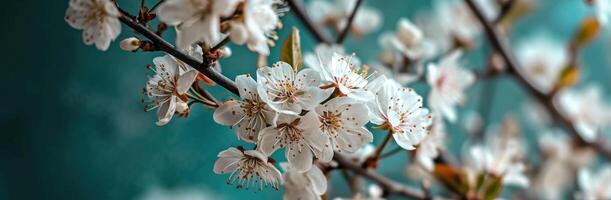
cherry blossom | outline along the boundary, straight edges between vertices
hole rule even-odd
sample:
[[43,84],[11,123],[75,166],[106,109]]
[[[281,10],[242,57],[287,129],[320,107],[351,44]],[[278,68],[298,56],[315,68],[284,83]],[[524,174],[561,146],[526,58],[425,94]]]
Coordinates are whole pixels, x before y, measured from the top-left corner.
[[275,124],[276,112],[267,105],[260,97],[257,91],[257,83],[248,75],[241,75],[236,77],[236,81],[242,101],[233,100],[229,100],[225,102],[218,108],[214,111],[214,119],[217,123],[234,127],[236,132],[240,139],[250,143],[254,143],[258,140],[259,131],[268,126],[269,125]]
[[70,0],[68,8],[65,13],[65,21],[71,26],[76,29],[83,30],[83,40],[86,45],[95,44],[96,48],[100,50],[105,51],[109,48],[110,42],[115,40],[121,32],[121,26],[118,18],[120,14],[113,1],[109,0]]
[[284,185],[285,187],[285,193],[282,199],[289,200],[297,199],[308,200],[320,200],[322,195],[326,192],[327,188],[327,180],[325,176],[322,172],[318,167],[314,166],[305,172],[295,168],[291,165],[287,163],[281,163],[281,167],[285,170],[284,177],[286,181]]
[[[397,29],[395,33],[387,33],[383,34],[380,38],[380,42],[383,48],[387,51],[392,51],[387,53],[394,51],[398,52],[402,54],[400,60],[404,56],[410,59],[415,60],[431,57],[432,55],[432,44],[425,40],[422,30],[414,24],[407,18],[400,18],[397,24]],[[392,59],[397,61],[397,58]]]
[[568,63],[568,54],[563,44],[556,40],[549,34],[541,32],[529,37],[518,43],[515,50],[518,61],[522,67],[528,80],[538,89],[543,92],[549,93],[555,85],[560,74]]
[[307,129],[317,129],[322,125],[318,119],[317,115],[313,112],[308,112],[305,116],[283,115],[279,116],[276,126],[271,126],[264,129],[259,133],[259,140],[256,147],[267,155],[270,155],[277,150],[281,148],[285,148],[285,156],[290,166],[302,172],[309,170],[312,167],[313,155],[323,162],[329,162],[333,155],[333,151],[327,137],[320,132],[312,131]]
[[323,90],[317,87],[320,83],[320,77],[318,73],[311,69],[305,69],[296,74],[292,67],[288,63],[282,62],[278,62],[271,67],[264,67],[257,70],[258,93],[262,100],[266,102],[270,107],[278,112],[295,115],[300,114],[302,110],[310,110],[314,108],[321,102],[329,97],[334,90],[328,89]]
[[360,104],[349,98],[345,97],[339,97],[331,100],[315,109],[316,112],[321,125],[319,128],[311,129],[307,129],[317,132],[322,132],[328,139],[334,150],[340,152],[344,151],[349,152],[354,152],[364,145],[373,141],[373,134],[363,126],[369,121],[368,116],[364,113],[368,113],[368,109],[364,104]]
[[231,184],[237,181],[237,188],[244,188],[249,189],[251,185],[255,187],[259,186],[258,190],[261,191],[265,185],[265,187],[269,186],[277,191],[283,182],[283,178],[280,172],[273,165],[274,160],[269,160],[262,152],[255,150],[251,150],[245,151],[244,149],[231,147],[223,151],[218,154],[218,159],[214,164],[214,173],[219,174],[232,173],[226,183]]
[[166,55],[166,56],[154,58],[153,60],[155,67],[151,69],[157,74],[149,78],[144,89],[144,93],[152,100],[152,103],[146,106],[145,110],[151,110],[157,108],[158,121],[155,123],[159,126],[162,126],[168,123],[176,112],[183,114],[188,112],[187,100],[190,98],[187,93],[198,74],[195,70],[185,68],[176,61],[173,57]]
[[465,97],[464,90],[473,84],[475,80],[474,74],[468,70],[461,68],[459,64],[459,59],[462,54],[460,51],[455,51],[444,58],[437,64],[429,64],[428,67],[427,81],[431,88],[429,95],[430,106],[433,111],[441,114],[450,121],[454,122],[457,118],[455,109],[455,105],[464,103]]
[[230,16],[235,11],[236,7],[240,0],[167,0],[160,5],[157,13],[161,21],[177,27],[177,33],[176,44],[179,49],[187,49],[191,45],[199,41],[204,42],[210,46],[214,45],[220,41],[221,33],[221,18]]
[[556,100],[560,107],[561,112],[572,120],[577,131],[583,140],[590,142],[596,140],[602,130],[611,125],[611,106],[603,101],[602,90],[598,85],[590,85],[581,89],[572,89],[561,92]]
[[611,15],[611,1],[607,0],[592,0],[588,2],[592,2],[592,6],[594,7],[594,11],[596,16],[598,20],[601,24],[606,25],[609,23],[609,18]]
[[[333,27],[337,30],[343,30],[356,4],[356,0],[336,0],[332,2],[321,0],[315,0],[310,2],[307,8],[312,19],[316,23],[320,25],[328,25]],[[383,19],[381,14],[378,10],[362,4],[355,16],[351,29],[351,31],[356,35],[361,36],[377,30],[381,25]]]
[[611,166],[607,164],[601,167],[596,171],[589,169],[585,168],[580,170],[578,176],[578,184],[581,190],[575,195],[576,199],[585,200],[611,199]]
[[427,128],[432,124],[432,118],[429,114],[428,109],[422,107],[422,97],[410,88],[403,88],[397,83],[389,79],[384,76],[380,76],[373,81],[368,87],[370,91],[374,92],[375,100],[367,104],[370,111],[370,119],[371,123],[379,125],[383,128],[387,128],[393,135],[394,139],[398,145],[407,150],[413,150],[424,138],[428,133]]
[[274,8],[275,0],[245,0],[243,7],[243,16],[234,19],[229,22],[230,26],[229,35],[232,41],[238,44],[242,44],[246,43],[249,49],[263,55],[269,55],[268,37],[272,36],[272,32],[276,27],[279,21],[279,17]]

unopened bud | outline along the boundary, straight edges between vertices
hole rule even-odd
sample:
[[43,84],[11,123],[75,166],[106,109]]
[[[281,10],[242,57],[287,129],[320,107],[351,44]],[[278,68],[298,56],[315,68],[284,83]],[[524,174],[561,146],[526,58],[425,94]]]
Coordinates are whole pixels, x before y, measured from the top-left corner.
[[397,31],[397,35],[400,40],[405,44],[408,46],[413,46],[418,44],[423,38],[423,34],[421,30],[415,25],[410,21],[408,19],[402,18],[400,20],[398,24]]
[[140,48],[141,42],[138,38],[134,37],[130,37],[125,39],[120,42],[120,48],[126,51],[134,51]]
[[181,114],[186,114],[184,113],[188,112],[189,108],[187,103],[183,101],[178,101],[176,104],[176,111]]
[[222,47],[220,50],[220,54],[222,58],[227,58],[231,56],[232,54],[232,52],[230,48],[226,46]]

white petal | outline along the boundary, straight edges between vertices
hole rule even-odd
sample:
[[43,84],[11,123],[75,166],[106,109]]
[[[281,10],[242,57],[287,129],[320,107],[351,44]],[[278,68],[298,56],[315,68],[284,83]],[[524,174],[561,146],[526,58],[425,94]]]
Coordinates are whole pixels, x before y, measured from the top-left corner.
[[308,170],[312,167],[313,156],[311,150],[306,146],[308,145],[301,146],[297,143],[293,143],[288,145],[285,150],[285,154],[288,161],[290,165],[298,171],[300,172],[304,172]]
[[257,143],[257,149],[269,156],[271,156],[278,148],[277,144],[276,146],[277,138],[278,136],[279,138],[279,134],[278,130],[273,127],[268,127],[260,131],[259,135],[259,139]]
[[198,74],[199,73],[195,70],[191,70],[183,74],[178,78],[177,85],[177,93],[182,95],[186,93],[194,82]]
[[407,138],[408,137],[403,135],[405,134],[400,134],[394,133],[393,136],[395,140],[395,141],[398,145],[404,149],[409,150],[413,150],[416,148],[412,145],[415,145]]
[[240,75],[235,78],[236,84],[238,88],[240,97],[244,99],[255,100],[256,100],[257,90],[257,84],[255,80],[249,75]]
[[176,108],[176,98],[177,97],[173,96],[168,100],[168,102],[163,103],[159,108],[157,113],[158,117],[158,122],[157,120],[156,125],[161,126],[166,125],[174,115]]
[[213,118],[215,122],[223,125],[232,126],[236,124],[243,116],[244,118],[244,110],[240,107],[240,103],[234,100],[229,100],[220,105],[215,111],[213,115]]
[[314,166],[306,173],[306,176],[310,179],[314,193],[321,195],[325,193],[327,189],[327,180],[325,176],[322,172],[318,167]]

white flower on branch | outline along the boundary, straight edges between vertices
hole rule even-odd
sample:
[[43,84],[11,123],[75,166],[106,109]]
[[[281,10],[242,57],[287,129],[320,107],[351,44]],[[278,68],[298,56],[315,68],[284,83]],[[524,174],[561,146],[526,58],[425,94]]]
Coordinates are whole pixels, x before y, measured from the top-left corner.
[[71,26],[76,29],[83,30],[83,42],[88,45],[95,44],[96,48],[103,51],[107,50],[111,41],[114,41],[121,32],[121,26],[118,18],[120,14],[113,1],[109,0],[70,0],[68,8],[65,13],[65,21]]
[[403,55],[398,59],[402,59],[402,56],[405,56],[410,59],[415,60],[431,57],[432,51],[432,45],[428,43],[425,39],[422,30],[411,22],[408,18],[400,18],[397,24],[397,29],[395,33],[388,33],[381,35],[380,42],[386,51],[397,51]]
[[428,133],[428,128],[432,122],[432,116],[429,115],[428,109],[422,107],[422,97],[410,88],[403,88],[397,83],[388,79],[384,76],[380,76],[370,83],[368,87],[370,91],[374,92],[375,96],[374,101],[368,103],[370,114],[370,121],[374,124],[380,125],[381,128],[387,129],[392,133],[394,138],[398,145],[407,150],[413,150],[424,138]]
[[245,0],[243,7],[242,5],[243,16],[233,19],[229,22],[230,26],[229,34],[232,41],[240,45],[246,43],[249,49],[263,55],[269,55],[269,49],[268,45],[269,37],[275,37],[275,35],[271,35],[273,30],[277,27],[280,18],[274,9],[275,0]]
[[219,174],[232,173],[226,183],[231,184],[237,181],[237,189],[244,188],[248,189],[252,186],[257,187],[260,192],[265,187],[269,186],[273,189],[278,190],[281,183],[283,183],[283,178],[280,172],[274,166],[273,160],[268,160],[267,156],[261,152],[256,150],[251,150],[245,151],[245,149],[232,147],[219,153],[218,158],[214,165],[214,173]]
[[250,143],[256,143],[259,135],[259,131],[271,124],[275,124],[276,112],[267,105],[260,97],[257,91],[257,83],[248,75],[241,75],[236,77],[236,81],[242,101],[232,100],[226,101],[217,108],[214,113],[214,119],[217,123],[234,127],[236,132],[240,139]]
[[155,67],[151,68],[156,74],[149,78],[144,89],[145,94],[152,100],[152,103],[146,106],[146,111],[158,108],[157,114],[158,118],[157,125],[162,126],[168,123],[176,112],[185,115],[188,113],[188,107],[187,103],[189,96],[187,93],[193,83],[197,79],[198,72],[179,64],[173,57],[166,55],[166,56],[154,58],[153,60]]
[[603,130],[611,125],[611,107],[609,104],[605,103],[602,94],[602,89],[597,85],[590,85],[582,89],[570,89],[561,92],[556,100],[560,107],[560,111],[565,115],[573,122],[575,127],[581,138],[588,142],[594,142]]
[[297,199],[302,200],[320,200],[322,195],[326,192],[327,188],[327,180],[325,176],[321,170],[316,166],[311,167],[310,169],[304,172],[295,168],[291,165],[287,163],[279,163],[285,172],[284,175],[284,179],[287,181],[284,183],[285,189],[285,193],[283,197],[284,200],[293,200]]
[[596,171],[589,169],[585,168],[580,170],[578,176],[578,183],[580,190],[575,196],[576,199],[583,200],[590,200],[611,199],[611,166],[607,164],[601,167]]
[[298,115],[304,110],[312,110],[331,95],[333,89],[321,89],[318,87],[320,83],[320,75],[315,71],[311,69],[305,69],[296,74],[293,68],[288,63],[282,62],[277,62],[271,67],[265,67],[257,69],[258,92],[260,96],[270,107],[278,112],[294,115]]
[[318,107],[315,110],[321,125],[317,131],[322,132],[328,139],[334,150],[340,152],[346,151],[351,153],[356,151],[361,147],[373,141],[373,134],[363,126],[369,121],[367,108],[364,104],[360,104],[347,97],[337,97]]
[[[319,72],[322,79],[322,84],[325,86],[334,87],[338,89],[340,96],[347,96],[358,101],[365,102],[369,101],[373,99],[372,93],[366,90],[367,83],[373,74],[368,74],[368,67],[364,66],[362,70],[355,64],[359,64],[358,59],[353,59],[354,56],[346,57],[336,52],[332,52],[332,54],[318,54],[318,63],[306,62],[309,67]],[[320,49],[325,49],[329,47],[325,47],[321,48],[317,48],[317,54]],[[312,60],[310,55],[308,60]],[[327,50],[325,53],[329,53]]]
[[222,17],[228,17],[235,11],[236,7],[240,0],[167,0],[160,5],[157,12],[160,20],[170,25],[177,26],[177,33],[176,44],[179,49],[183,50],[189,48],[190,45],[199,41],[204,42],[209,46],[214,45],[220,41],[221,34],[220,25]]
[[323,162],[329,162],[333,156],[333,150],[327,137],[321,133],[319,127],[322,125],[319,120],[317,115],[313,112],[309,112],[304,116],[284,115],[282,114],[279,116],[275,126],[271,126],[264,129],[259,133],[259,140],[256,147],[267,155],[270,155],[277,150],[281,148],[285,148],[285,155],[290,166],[301,172],[305,172],[312,167],[313,155]]
[[[343,30],[347,23],[350,16],[356,5],[357,0],[336,0],[333,2],[322,0],[315,0],[310,2],[307,8],[309,12],[308,13],[312,20],[314,22],[320,25],[327,25],[332,27],[339,31]],[[376,9],[363,5],[361,5],[352,22],[351,31],[359,37],[377,30],[381,26],[382,20],[382,14]]]
[[553,38],[550,34],[544,33],[539,33],[518,43],[515,51],[517,58],[524,70],[526,77],[536,88],[543,92],[548,93],[553,89],[562,71],[568,63],[568,54],[565,46]]
[[429,64],[428,67],[427,81],[431,88],[429,95],[430,106],[433,111],[441,114],[450,121],[454,122],[457,118],[455,109],[455,105],[464,103],[465,93],[464,95],[465,90],[475,82],[475,76],[471,71],[464,69],[459,65],[459,60],[462,54],[462,51],[455,51],[443,58],[442,58],[439,64]]

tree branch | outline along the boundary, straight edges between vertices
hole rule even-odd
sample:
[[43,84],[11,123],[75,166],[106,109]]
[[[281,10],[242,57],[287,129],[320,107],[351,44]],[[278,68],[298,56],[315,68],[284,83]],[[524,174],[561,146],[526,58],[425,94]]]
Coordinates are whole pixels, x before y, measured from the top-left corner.
[[314,36],[315,38],[318,42],[322,42],[328,44],[332,44],[332,40],[325,34],[322,28],[313,23],[307,14],[306,10],[304,9],[303,2],[302,0],[287,0],[288,3],[291,8],[294,12],[297,17],[306,27]]
[[482,25],[491,44],[498,52],[502,57],[505,63],[507,64],[509,73],[513,74],[517,81],[533,96],[543,104],[554,118],[561,122],[569,131],[573,135],[580,140],[580,142],[594,149],[607,159],[611,159],[611,147],[602,140],[595,142],[587,142],[578,134],[577,130],[572,121],[561,113],[554,103],[553,96],[549,95],[540,91],[536,88],[525,78],[525,74],[521,70],[507,44],[501,40],[499,32],[485,18],[482,12],[472,0],[465,0],[465,1]]
[[342,44],[349,32],[352,26],[352,24],[356,15],[356,14],[359,9],[359,8],[363,2],[363,0],[357,0],[357,1],[350,15],[346,25],[343,30],[339,35],[336,41],[337,44]]

